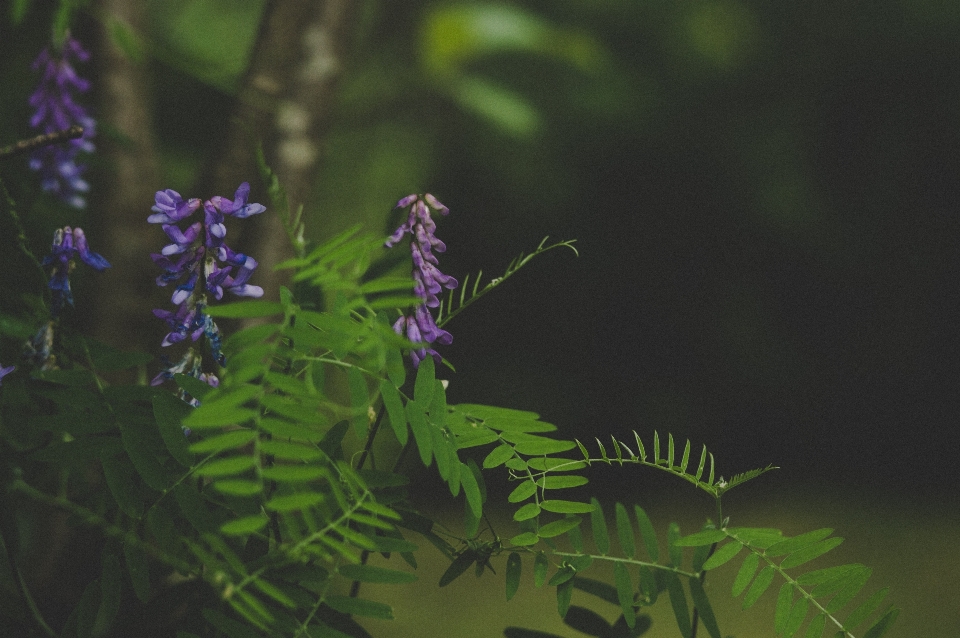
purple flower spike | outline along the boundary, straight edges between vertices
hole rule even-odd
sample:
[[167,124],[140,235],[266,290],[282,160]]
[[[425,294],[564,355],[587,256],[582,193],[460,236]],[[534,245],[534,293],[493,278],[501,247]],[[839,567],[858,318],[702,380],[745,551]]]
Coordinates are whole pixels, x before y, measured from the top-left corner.
[[2,378],[14,371],[17,368],[14,366],[4,367],[0,363],[0,385],[2,385]]
[[[223,367],[227,363],[221,349],[222,336],[219,327],[204,310],[210,297],[219,301],[227,290],[236,296],[259,297],[264,294],[263,288],[247,283],[259,263],[251,257],[234,251],[223,242],[227,232],[225,216],[242,218],[263,212],[267,209],[259,203],[248,203],[250,187],[245,181],[237,190],[233,200],[218,196],[202,202],[195,198],[186,200],[177,192],[169,189],[156,192],[153,213],[146,219],[150,223],[159,224],[172,242],[151,257],[156,265],[165,271],[156,278],[159,287],[180,281],[170,300],[178,307],[175,311],[156,309],[153,314],[166,322],[170,330],[160,345],[167,346],[187,340],[197,341],[201,335],[205,336],[214,359]],[[157,385],[179,371],[208,381],[217,379],[200,371],[201,356],[193,354],[154,378]],[[184,229],[181,224],[202,208],[203,220],[194,222]]]
[[45,257],[41,263],[45,266],[52,266],[48,286],[53,292],[51,315],[55,320],[64,306],[74,304],[69,279],[69,275],[73,268],[75,258],[79,256],[82,261],[100,272],[111,265],[103,256],[90,250],[83,230],[79,227],[73,228],[67,226],[55,231],[49,255]]
[[89,185],[81,176],[85,167],[77,164],[77,157],[80,152],[93,153],[94,146],[91,140],[95,133],[95,122],[86,109],[75,101],[74,95],[89,90],[90,83],[76,74],[72,63],[88,61],[89,55],[79,43],[68,35],[60,51],[52,53],[49,49],[44,49],[33,63],[33,69],[41,72],[40,84],[29,99],[29,103],[35,110],[30,122],[31,126],[46,134],[62,131],[74,125],[82,126],[84,132],[81,137],[66,144],[42,147],[32,153],[29,162],[30,169],[40,172],[42,190],[57,194],[63,201],[76,208],[83,208],[87,204],[82,194],[89,190]]
[[452,344],[452,334],[438,327],[429,310],[440,305],[438,295],[444,287],[451,290],[458,286],[457,280],[443,273],[437,268],[438,260],[434,253],[443,253],[446,249],[445,244],[435,236],[436,226],[431,217],[431,211],[437,211],[444,215],[449,214],[449,209],[430,194],[423,195],[411,194],[398,201],[396,208],[409,208],[407,219],[385,242],[385,247],[392,247],[401,241],[406,234],[412,235],[410,244],[413,267],[414,294],[423,301],[415,308],[412,316],[402,315],[393,326],[394,331],[401,335],[405,332],[408,339],[421,347],[412,349],[410,353],[415,369],[427,355],[434,357],[438,364],[442,359],[434,349],[425,346],[434,342],[444,345]]

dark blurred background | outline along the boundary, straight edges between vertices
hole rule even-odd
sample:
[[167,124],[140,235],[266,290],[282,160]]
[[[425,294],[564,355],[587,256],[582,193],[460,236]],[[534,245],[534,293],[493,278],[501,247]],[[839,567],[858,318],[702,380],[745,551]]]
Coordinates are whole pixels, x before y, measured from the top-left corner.
[[[533,249],[543,237],[578,240],[579,260],[569,250],[549,252],[448,326],[456,341],[442,353],[458,368],[451,376],[450,401],[500,404],[537,411],[569,437],[651,435],[654,429],[709,446],[726,475],[773,462],[783,468],[771,481],[829,484],[954,500],[958,454],[958,286],[960,99],[960,3],[932,0],[853,2],[534,0],[508,3],[366,2],[350,16],[334,109],[323,132],[313,188],[304,199],[309,235],[318,242],[361,219],[374,231],[392,232],[391,205],[409,191],[431,191],[452,209],[437,233],[449,245],[441,269],[459,278],[483,268],[485,279],[499,275],[513,257]],[[159,180],[145,189],[175,188],[190,196],[209,197],[198,178],[222,147],[267,2],[176,0],[138,3],[139,23],[110,18],[108,2],[94,2],[75,21],[74,34],[96,51],[111,40],[148,79]],[[27,97],[35,80],[27,66],[48,38],[53,2],[1,3],[2,143],[29,136]],[[6,160],[2,174],[41,255],[53,227],[76,222],[77,214],[42,194],[26,168]],[[93,191],[84,224],[96,229],[105,191],[117,184],[109,159],[91,157]],[[129,135],[104,120],[99,140],[122,145]],[[93,104],[100,98],[96,64],[79,70],[94,81]],[[79,308],[95,318],[98,301],[77,297]],[[146,218],[152,200],[123,214]],[[253,174],[255,202],[267,194]]]

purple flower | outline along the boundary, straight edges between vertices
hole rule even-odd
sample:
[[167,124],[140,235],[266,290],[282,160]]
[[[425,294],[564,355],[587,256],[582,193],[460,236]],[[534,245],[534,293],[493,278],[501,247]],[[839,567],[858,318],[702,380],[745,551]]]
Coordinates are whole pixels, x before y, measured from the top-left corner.
[[3,377],[4,377],[12,372],[16,369],[16,366],[3,367],[0,363],[0,385],[2,385],[2,381]]
[[[164,357],[167,367],[151,380],[151,386],[161,385],[164,381],[173,379],[175,374],[180,373],[195,377],[213,387],[218,387],[220,383],[219,379],[215,374],[201,372],[202,357],[198,356],[193,348],[188,348],[181,360],[173,365]],[[189,395],[181,389],[178,389],[177,396],[195,407],[200,405],[200,401]],[[184,428],[184,436],[190,436],[189,428]]]
[[[189,339],[196,341],[204,334],[214,358],[221,366],[227,364],[221,350],[222,334],[213,319],[204,312],[209,296],[220,301],[226,290],[238,296],[261,297],[264,291],[261,287],[247,283],[259,263],[251,257],[234,251],[224,242],[227,230],[224,221],[226,216],[243,218],[264,212],[266,208],[262,204],[248,203],[250,187],[245,181],[237,190],[233,200],[217,196],[203,202],[195,198],[186,200],[177,192],[169,189],[157,192],[148,223],[160,224],[171,243],[150,258],[164,271],[156,280],[158,287],[178,282],[170,301],[179,307],[174,311],[156,309],[153,314],[166,322],[170,331],[160,345],[167,346]],[[195,221],[184,228],[180,225],[202,208],[204,221]],[[189,364],[199,378],[200,356],[192,355]],[[162,373],[154,379],[155,385],[172,376]]]
[[[415,308],[412,316],[402,315],[394,325],[395,332],[402,335],[406,332],[407,339],[416,344],[439,343],[445,345],[452,343],[452,334],[439,328],[429,310],[440,305],[437,295],[444,288],[452,290],[458,286],[457,280],[443,273],[437,268],[438,260],[434,253],[443,253],[446,249],[445,244],[435,236],[436,226],[431,217],[431,209],[446,215],[450,210],[430,194],[423,195],[411,194],[399,200],[395,208],[409,208],[407,220],[385,241],[385,247],[392,247],[401,241],[406,233],[412,236],[410,244],[413,267],[414,294],[423,301]],[[431,348],[422,347],[411,350],[411,357],[415,367],[428,355],[433,356],[439,364],[440,354]]]
[[79,227],[73,228],[66,226],[61,229],[57,229],[54,233],[50,254],[43,259],[42,266],[52,266],[48,286],[53,290],[52,309],[51,314],[53,318],[57,317],[65,304],[73,304],[72,292],[70,287],[69,274],[73,268],[75,258],[79,256],[82,261],[100,272],[110,266],[109,262],[100,255],[90,250],[83,230]]
[[74,125],[80,125],[84,131],[82,136],[65,144],[42,147],[31,154],[29,165],[31,169],[40,172],[42,190],[55,193],[64,201],[76,208],[83,208],[87,204],[82,194],[89,190],[89,185],[82,177],[85,167],[77,164],[76,159],[80,152],[90,153],[95,149],[91,140],[95,133],[95,122],[86,109],[75,101],[74,95],[89,90],[90,83],[76,74],[72,63],[88,61],[90,55],[68,34],[60,50],[55,52],[45,48],[33,62],[33,69],[41,72],[40,84],[29,99],[29,103],[35,110],[30,122],[31,126],[46,134],[65,130]]

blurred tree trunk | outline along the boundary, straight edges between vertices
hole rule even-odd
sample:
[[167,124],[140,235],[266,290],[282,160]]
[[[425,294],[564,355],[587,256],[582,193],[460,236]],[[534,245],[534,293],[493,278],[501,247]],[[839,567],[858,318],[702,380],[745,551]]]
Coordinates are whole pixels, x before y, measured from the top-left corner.
[[[345,59],[354,36],[361,5],[360,0],[325,0],[313,2],[298,0],[269,0],[230,124],[230,133],[220,152],[215,153],[199,192],[204,198],[216,194],[230,196],[242,181],[259,182],[254,150],[256,142],[262,143],[266,159],[286,191],[291,210],[296,211],[299,206],[311,207],[310,197],[319,168],[324,138],[330,127],[336,100],[336,87],[346,65]],[[265,288],[265,297],[277,299],[279,287],[289,279],[287,273],[273,273],[273,266],[294,254],[278,211],[271,210],[264,189],[254,187],[251,199],[268,205],[268,212],[231,227],[240,237],[234,248],[255,257],[261,264],[252,282]]]
[[[146,222],[156,191],[161,189],[158,165],[152,133],[153,127],[151,90],[147,68],[133,60],[117,45],[110,32],[113,28],[125,28],[135,33],[143,31],[143,21],[147,9],[145,0],[97,0],[95,9],[101,16],[103,26],[93,59],[99,64],[100,96],[98,119],[101,125],[96,141],[99,156],[106,159],[111,180],[93,200],[90,240],[92,249],[105,255],[113,266],[95,278],[98,288],[94,335],[100,340],[125,349],[157,350],[164,326],[149,313],[161,296],[154,283],[157,271],[149,256],[158,246],[161,239]],[[116,134],[105,134],[111,128]]]

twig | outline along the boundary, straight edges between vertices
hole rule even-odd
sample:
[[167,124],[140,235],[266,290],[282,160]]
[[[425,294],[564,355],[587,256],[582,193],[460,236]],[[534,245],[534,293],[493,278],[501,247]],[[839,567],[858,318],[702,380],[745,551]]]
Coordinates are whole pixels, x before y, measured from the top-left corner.
[[67,129],[37,136],[19,141],[6,147],[0,148],[0,157],[17,155],[31,151],[41,147],[68,142],[68,141],[80,138],[84,133],[84,129],[78,125],[74,125]]

